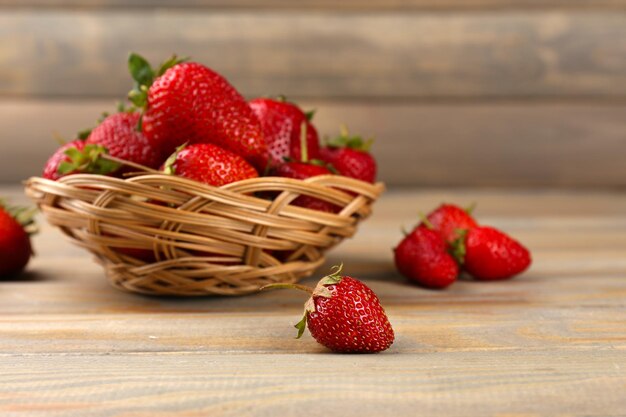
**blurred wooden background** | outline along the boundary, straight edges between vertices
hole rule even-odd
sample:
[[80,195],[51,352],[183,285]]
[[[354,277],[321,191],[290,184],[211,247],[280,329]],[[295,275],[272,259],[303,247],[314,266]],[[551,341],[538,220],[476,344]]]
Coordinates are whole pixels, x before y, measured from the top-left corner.
[[158,62],[173,52],[189,56],[224,73],[246,97],[281,93],[309,108],[318,108],[317,123],[323,133],[334,134],[342,121],[354,130],[377,137],[374,150],[380,161],[382,178],[391,186],[517,186],[626,187],[626,0],[393,0],[299,1],[275,0],[260,2],[249,0],[0,0],[0,182],[13,183],[39,172],[47,156],[55,147],[53,132],[70,139],[73,133],[92,124],[102,110],[111,110],[130,87],[125,64],[128,51],[135,50]]

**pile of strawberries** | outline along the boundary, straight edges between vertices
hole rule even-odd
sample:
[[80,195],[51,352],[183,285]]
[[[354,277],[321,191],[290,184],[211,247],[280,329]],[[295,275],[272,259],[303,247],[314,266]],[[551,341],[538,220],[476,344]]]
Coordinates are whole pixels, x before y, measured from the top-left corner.
[[[129,105],[121,105],[115,114],[104,114],[96,128],[80,133],[78,138],[60,147],[48,160],[43,173],[44,178],[56,180],[68,174],[88,173],[123,176],[130,171],[157,169],[165,173],[181,176],[213,186],[218,186],[263,175],[302,179],[320,175],[338,174],[373,183],[376,178],[376,162],[368,151],[371,143],[342,130],[341,135],[321,146],[317,130],[311,121],[313,113],[305,113],[298,106],[283,99],[259,98],[248,101],[221,75],[204,65],[179,59],[175,55],[155,69],[140,55],[131,53],[128,64],[135,85],[128,95]],[[335,212],[339,209],[330,203],[303,195],[292,204],[328,212]]]
[[493,227],[479,225],[471,214],[472,209],[464,209],[451,204],[443,204],[426,216],[410,233],[409,232],[395,249],[395,263],[399,272],[420,285],[430,288],[444,288],[456,281],[461,271],[464,270],[476,279],[482,281],[488,281],[508,279],[526,270],[531,264],[530,252],[520,243],[503,232]]

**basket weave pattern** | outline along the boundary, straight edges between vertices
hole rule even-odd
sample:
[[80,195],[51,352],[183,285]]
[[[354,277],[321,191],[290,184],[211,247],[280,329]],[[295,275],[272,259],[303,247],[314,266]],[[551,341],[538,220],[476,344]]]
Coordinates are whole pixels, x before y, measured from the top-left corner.
[[[133,292],[161,295],[241,295],[257,291],[263,285],[279,282],[292,282],[309,275],[324,262],[324,252],[355,233],[358,222],[370,215],[372,204],[385,188],[381,183],[371,184],[345,177],[333,175],[313,177],[303,181],[276,177],[263,177],[238,182],[217,188],[179,177],[161,174],[151,174],[122,179],[96,175],[77,174],[53,181],[35,177],[27,181],[26,192],[38,205],[50,224],[56,226],[75,243],[94,254],[114,286]],[[342,208],[338,213],[325,213],[289,204],[300,195],[307,195],[325,200]],[[148,262],[133,255],[132,250],[140,250],[154,258]]]

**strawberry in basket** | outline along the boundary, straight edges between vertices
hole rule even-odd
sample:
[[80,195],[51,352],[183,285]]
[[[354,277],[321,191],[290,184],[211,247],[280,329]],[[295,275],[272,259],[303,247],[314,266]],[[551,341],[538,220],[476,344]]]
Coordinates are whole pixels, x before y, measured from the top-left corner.
[[366,140],[357,135],[351,136],[345,126],[342,126],[338,137],[328,141],[325,146],[320,149],[320,158],[335,168],[339,174],[364,181],[374,183],[376,179],[377,169],[376,161],[369,151],[373,141],[372,139]]
[[253,166],[240,156],[212,144],[204,143],[199,144],[183,145],[178,148],[168,159],[162,168],[165,173],[178,175],[184,177],[213,186],[221,186],[230,183],[246,179],[258,177],[258,173]]
[[301,135],[302,126],[306,126],[306,153],[309,159],[319,159],[319,139],[317,131],[311,122],[313,112],[305,113],[296,105],[287,101],[283,98],[276,99],[264,98],[257,98],[248,103],[260,121],[269,152],[270,162],[274,166],[282,164],[285,158],[290,158],[294,160],[300,160],[302,154]]
[[172,153],[177,147],[185,143],[212,143],[241,156],[258,169],[265,169],[268,159],[268,150],[263,135],[261,125],[246,101],[232,85],[222,76],[204,65],[192,62],[184,62],[174,56],[165,62],[157,69],[153,69],[144,58],[136,54],[131,54],[129,58],[129,68],[135,82],[135,88],[129,94],[129,98],[134,105],[144,109],[142,121],[143,131],[149,141],[162,149],[165,155]]
[[95,128],[83,131],[78,134],[79,138],[60,147],[50,158],[46,164],[43,176],[49,179],[56,180],[63,176],[76,173],[89,173],[105,175],[113,174],[119,175],[129,169],[121,169],[120,163],[102,157],[108,155],[117,159],[136,164],[149,168],[156,168],[162,163],[161,150],[148,141],[143,133],[137,129],[140,116],[140,113],[120,108],[118,112],[110,115],[105,112]]
[[[303,180],[309,178],[322,175],[333,175],[332,168],[322,161],[315,159],[309,159],[307,141],[307,123],[302,121],[300,144],[301,153],[300,160],[295,160],[289,158],[283,163],[277,166],[272,172],[273,175],[281,177]],[[292,204],[298,206],[329,213],[337,213],[340,208],[335,205],[321,199],[305,195],[301,195],[294,200]]]

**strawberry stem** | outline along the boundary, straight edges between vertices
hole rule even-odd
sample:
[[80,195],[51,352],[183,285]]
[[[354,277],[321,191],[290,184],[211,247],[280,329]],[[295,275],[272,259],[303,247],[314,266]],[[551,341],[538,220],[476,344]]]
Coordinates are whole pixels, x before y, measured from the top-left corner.
[[108,154],[100,154],[99,157],[106,160],[137,169],[141,171],[152,173],[162,173],[162,172],[145,166],[140,164],[129,161],[112,156]]
[[304,163],[308,162],[308,156],[307,135],[307,125],[305,121],[303,121],[301,125],[301,133],[300,137],[301,151],[301,159]]
[[431,230],[434,230],[434,226],[432,224],[424,214],[423,212],[418,212],[418,215],[426,227]]
[[303,291],[308,293],[312,295],[313,293],[313,289],[309,287],[303,285],[291,283],[274,283],[272,284],[268,284],[260,288],[259,291],[263,291],[269,289],[295,289]]

